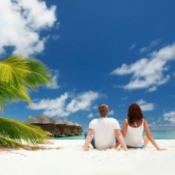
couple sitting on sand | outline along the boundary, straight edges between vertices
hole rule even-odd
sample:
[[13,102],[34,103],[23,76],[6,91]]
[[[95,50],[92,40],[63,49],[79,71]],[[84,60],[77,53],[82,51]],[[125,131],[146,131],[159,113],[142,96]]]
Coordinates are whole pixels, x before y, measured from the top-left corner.
[[[124,126],[123,124],[122,134],[120,131],[120,126],[117,120],[113,118],[108,118],[107,115],[109,111],[109,109],[107,105],[106,104],[102,104],[98,106],[98,111],[100,115],[100,118],[92,120],[89,125],[89,129],[83,148],[85,151],[89,149],[89,144],[91,143],[94,148],[102,150],[112,148],[117,148],[120,144],[123,150],[127,150],[130,148],[144,148],[148,142],[149,141],[151,142],[158,151],[163,150],[158,146],[153,137],[151,134],[148,124],[146,120],[143,116],[141,109],[137,104],[132,104],[129,106],[128,113],[128,118],[124,120]],[[143,133],[145,131],[146,135],[147,136],[143,137]]]

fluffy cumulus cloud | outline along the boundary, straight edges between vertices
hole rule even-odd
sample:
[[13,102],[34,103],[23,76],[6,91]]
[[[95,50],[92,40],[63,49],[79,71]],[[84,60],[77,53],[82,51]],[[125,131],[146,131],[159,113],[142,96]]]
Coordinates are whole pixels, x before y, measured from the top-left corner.
[[148,91],[156,91],[158,86],[159,86],[166,83],[170,79],[170,75],[167,74],[168,68],[169,70],[168,64],[170,61],[174,61],[175,59],[175,44],[171,44],[171,45],[166,46],[157,51],[152,52],[149,56],[148,58],[142,58],[135,62],[135,63],[128,65],[129,64],[124,64],[120,67],[117,68],[111,72],[111,75],[121,75],[119,76],[127,75],[131,75],[130,82],[129,80],[128,84],[122,86],[122,88],[129,90],[147,88]]
[[91,108],[94,101],[101,97],[101,95],[97,92],[92,91],[89,91],[82,93],[75,95],[77,96],[72,96],[72,94],[65,92],[64,94],[57,98],[53,99],[43,99],[37,102],[33,102],[29,107],[30,109],[35,110],[43,110],[44,112],[43,114],[50,117],[66,117],[70,115],[79,111],[87,111]]
[[13,49],[13,54],[20,54],[28,56],[34,54],[39,53],[43,51],[46,38],[41,38],[40,33],[41,30],[44,30],[49,28],[53,26],[56,21],[56,6],[48,7],[47,6],[45,2],[46,1],[34,0],[1,0],[0,3],[0,9],[1,13],[0,22],[1,25],[0,30],[1,35],[0,38],[0,54],[2,54],[6,52],[6,48],[11,46],[14,50]]
[[175,124],[175,110],[173,111],[169,111],[171,112],[164,113],[163,118],[164,116],[164,119],[172,123],[173,124]]
[[64,94],[57,98],[53,99],[41,99],[40,101],[31,103],[29,107],[30,109],[37,110],[44,110],[44,113],[43,114],[51,117],[58,116],[65,117],[63,116],[68,116],[69,114],[69,112],[65,110],[66,102],[66,101],[69,97],[68,93],[64,93]]
[[99,93],[91,91],[90,91],[83,93],[79,95],[73,99],[72,100],[68,105],[67,104],[66,110],[72,112],[72,113],[76,112],[80,110],[88,110],[88,109],[91,105],[91,103],[95,100],[99,98]]
[[143,111],[150,111],[154,110],[154,104],[152,103],[148,103],[142,99],[141,99],[136,102],[140,107],[142,110]]

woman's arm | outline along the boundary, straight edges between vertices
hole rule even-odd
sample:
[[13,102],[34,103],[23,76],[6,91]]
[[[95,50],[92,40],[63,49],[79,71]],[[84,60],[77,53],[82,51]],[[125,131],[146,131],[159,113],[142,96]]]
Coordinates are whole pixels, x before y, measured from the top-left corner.
[[124,138],[125,136],[127,131],[128,125],[127,119],[125,119],[124,122],[122,132]]
[[[123,136],[119,129],[116,129],[115,132],[115,134],[118,140],[119,144],[121,144],[122,148],[126,151],[127,149]],[[116,144],[115,147],[116,149]]]
[[161,149],[157,144],[150,131],[147,121],[144,119],[144,128],[147,136],[150,141],[153,145],[158,151],[162,150],[166,150],[165,149]]
[[[127,128],[128,124],[126,119],[125,119],[123,124],[122,133],[123,137],[125,137],[127,130]],[[117,149],[120,144],[118,140],[117,140],[115,145],[115,149],[116,147]]]
[[85,142],[83,148],[84,151],[87,151],[90,143],[91,142],[94,135],[94,129],[89,128],[88,134],[85,140]]

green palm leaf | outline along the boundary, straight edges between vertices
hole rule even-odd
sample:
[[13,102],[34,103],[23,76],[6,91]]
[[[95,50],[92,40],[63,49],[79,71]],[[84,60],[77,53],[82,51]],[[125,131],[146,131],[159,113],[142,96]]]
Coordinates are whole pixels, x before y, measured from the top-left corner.
[[28,61],[28,65],[30,68],[31,72],[26,78],[24,82],[23,82],[25,87],[35,90],[38,86],[39,85],[45,85],[51,83],[51,75],[49,69],[41,62],[33,58],[29,58]]
[[[9,103],[15,101],[23,100],[30,103],[31,101],[28,91],[31,89],[36,90],[39,85],[45,85],[51,82],[51,78],[50,73],[48,69],[44,64],[37,60],[32,58],[28,58],[21,56],[15,55],[0,61],[0,109],[3,109],[4,104]],[[47,138],[48,133],[42,130],[41,128],[31,125],[15,120],[9,119],[0,116],[0,145],[11,146],[24,147],[22,140],[28,143],[35,144],[42,142]]]
[[3,105],[10,102],[22,100],[26,101],[30,104],[31,100],[29,95],[28,92],[29,89],[36,90],[39,85],[45,85],[49,83],[51,83],[51,77],[49,69],[41,62],[33,58],[27,58],[22,56],[17,55],[13,56],[12,56],[0,61],[0,92],[0,108],[3,108]]
[[34,144],[41,143],[46,139],[48,139],[48,132],[44,131],[39,127],[32,125],[27,124],[16,120],[10,119],[4,117],[0,117],[0,136],[6,138],[10,141],[11,140],[13,140],[19,143],[22,143],[22,141],[26,141],[28,143]]
[[23,144],[19,142],[5,137],[1,136],[0,137],[0,145],[4,147],[11,147],[9,148],[16,147],[22,147],[23,149],[24,145]]
[[12,86],[18,88],[21,86],[21,82],[23,82],[23,81],[31,72],[27,62],[27,59],[21,56],[13,56],[11,57],[10,57],[1,61],[0,62],[0,81],[6,83],[7,85]]
[[0,82],[0,104],[2,107],[4,103],[9,103],[15,101],[19,101],[21,100],[26,101],[30,103],[31,101],[30,97],[26,89],[22,87],[19,89],[17,89],[12,86],[8,86],[7,84]]

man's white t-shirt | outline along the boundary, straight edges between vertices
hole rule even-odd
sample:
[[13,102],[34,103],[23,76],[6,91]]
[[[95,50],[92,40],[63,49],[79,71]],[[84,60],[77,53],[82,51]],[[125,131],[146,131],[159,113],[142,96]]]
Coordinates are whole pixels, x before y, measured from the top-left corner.
[[115,135],[114,129],[120,129],[120,126],[117,120],[113,118],[109,118],[105,117],[106,118],[102,118],[94,119],[92,120],[89,125],[89,129],[94,129],[94,133],[95,145],[97,149],[105,149],[112,148],[114,145],[116,140]]

